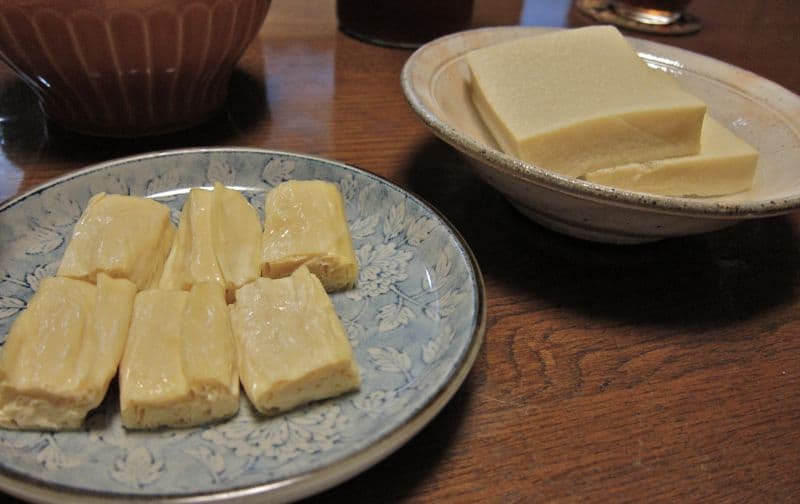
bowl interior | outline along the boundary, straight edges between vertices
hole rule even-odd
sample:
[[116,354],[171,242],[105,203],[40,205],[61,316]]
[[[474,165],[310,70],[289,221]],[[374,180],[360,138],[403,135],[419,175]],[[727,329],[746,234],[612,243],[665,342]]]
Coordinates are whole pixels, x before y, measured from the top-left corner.
[[[684,88],[706,102],[711,115],[759,150],[760,156],[754,188],[746,192],[715,198],[682,198],[651,196],[665,206],[675,205],[685,209],[687,204],[716,210],[729,205],[750,206],[752,211],[786,210],[797,205],[800,186],[800,98],[782,87],[746,71],[704,56],[656,43],[628,38],[650,67],[671,73]],[[463,56],[470,50],[515,38],[543,33],[549,29],[525,27],[511,27],[466,31],[437,40],[419,50],[416,61],[409,60],[406,72],[406,91],[414,96],[408,99],[423,119],[439,136],[474,158],[540,184],[552,185],[574,193],[583,193],[594,198],[604,193],[618,200],[641,201],[641,194],[617,190],[565,177],[513,158],[501,152],[473,106],[469,93],[470,75]]]

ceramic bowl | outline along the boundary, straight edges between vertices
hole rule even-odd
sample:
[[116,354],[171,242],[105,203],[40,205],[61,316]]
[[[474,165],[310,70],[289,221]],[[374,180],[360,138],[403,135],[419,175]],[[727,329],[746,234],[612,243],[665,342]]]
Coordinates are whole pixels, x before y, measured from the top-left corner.
[[271,0],[74,0],[54,2],[43,0],[3,0],[0,4],[0,56],[37,94],[46,115],[65,128],[83,133],[106,136],[134,136],[158,134],[195,125],[212,115],[225,101],[228,83],[233,67],[260,28]]
[[418,49],[405,64],[401,78],[403,90],[411,107],[435,134],[465,155],[481,178],[505,195],[524,215],[549,228],[578,238],[618,244],[638,243],[717,230],[743,220],[778,215],[800,207],[800,97],[776,84],[747,71],[695,53],[656,43],[632,38],[628,39],[646,64],[672,74],[684,88],[706,102],[710,114],[761,152],[753,188],[746,192],[717,198],[692,198],[670,197],[620,190],[561,175],[515,158],[501,151],[479,117],[469,97],[470,76],[463,57],[471,50],[515,38],[540,34],[551,29],[530,27],[500,27],[466,31],[440,38]]

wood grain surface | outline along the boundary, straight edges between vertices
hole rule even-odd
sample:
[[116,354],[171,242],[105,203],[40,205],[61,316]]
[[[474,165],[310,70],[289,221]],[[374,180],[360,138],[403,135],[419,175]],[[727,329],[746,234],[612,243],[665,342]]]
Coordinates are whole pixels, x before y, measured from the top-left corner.
[[[310,501],[394,502],[671,501],[800,502],[800,214],[747,222],[724,231],[641,246],[617,247],[584,242],[555,234],[523,218],[499,194],[478,180],[454,151],[431,135],[406,104],[399,83],[400,70],[411,51],[367,45],[337,31],[334,0],[275,0],[261,32],[238,65],[226,109],[208,123],[186,132],[151,139],[115,140],[81,137],[46,123],[31,92],[5,66],[0,71],[0,201],[82,166],[126,155],[185,146],[247,146],[314,154],[349,163],[383,176],[416,193],[438,208],[461,232],[476,255],[486,281],[488,325],[484,346],[469,377],[447,407],[413,440],[373,468]],[[696,0],[689,7],[704,25],[698,34],[679,37],[627,34],[694,51],[745,68],[800,94],[800,5],[790,0]],[[476,1],[473,25],[538,24],[541,18],[562,26],[581,26],[591,22],[564,1]]]

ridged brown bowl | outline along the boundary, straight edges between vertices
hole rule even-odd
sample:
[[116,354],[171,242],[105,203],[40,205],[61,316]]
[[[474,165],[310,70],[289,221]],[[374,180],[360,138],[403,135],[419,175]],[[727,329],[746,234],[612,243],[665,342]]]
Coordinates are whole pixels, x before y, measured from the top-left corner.
[[46,115],[65,128],[83,133],[106,136],[137,136],[158,134],[190,127],[206,119],[219,109],[226,99],[228,82],[235,64],[260,28],[270,5],[270,0],[1,0],[0,5],[0,56],[37,94]]

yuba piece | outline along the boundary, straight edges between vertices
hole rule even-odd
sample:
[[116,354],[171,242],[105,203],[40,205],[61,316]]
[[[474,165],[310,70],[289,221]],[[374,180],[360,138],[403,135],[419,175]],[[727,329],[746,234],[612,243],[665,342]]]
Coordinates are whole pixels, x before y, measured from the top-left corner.
[[236,301],[231,307],[231,321],[238,348],[240,376],[245,392],[258,411],[264,414],[273,415],[313,401],[336,396],[358,388],[360,384],[359,372],[347,336],[330,300],[318,278],[302,265],[291,276],[279,279],[261,278],[236,290]]
[[239,191],[225,187],[218,182],[214,184],[214,204],[212,234],[212,243],[217,256],[218,264],[225,281],[225,287],[231,298],[236,289],[260,277],[261,234],[262,230],[258,213]]
[[213,191],[197,188],[191,190],[183,208],[177,234],[159,282],[159,289],[189,290],[197,282],[214,281],[226,288],[230,300],[235,289],[260,276],[260,244],[261,226],[257,212],[238,191],[227,188],[216,182]]
[[42,280],[39,289],[11,328],[0,359],[0,426],[15,429],[41,429],[54,430],[79,428],[88,412],[101,403],[117,370],[126,342],[136,286],[126,279],[113,279],[101,273],[96,278],[97,286],[81,280],[59,277],[49,277]]
[[701,128],[706,107],[702,101],[683,90],[672,77],[661,71],[649,69],[615,27],[593,26],[561,31],[504,42],[469,52],[465,58],[471,74],[472,99],[482,119],[502,149],[515,157],[568,176],[579,177],[592,170],[655,159],[696,154],[699,150]]
[[156,285],[161,275],[165,260],[170,249],[175,230],[170,220],[169,207],[150,199],[131,196],[99,193],[91,198],[85,210],[76,224],[57,273],[60,276],[95,282],[98,274],[103,273],[115,278],[127,278],[141,290]]
[[261,272],[264,277],[279,278],[289,275],[303,264],[319,278],[328,292],[352,287],[356,281],[358,268],[345,213],[344,200],[336,185],[321,180],[285,182],[270,190],[266,195],[264,229],[262,241]]
[[128,428],[143,429],[156,428],[161,426],[178,427],[196,426],[232,416],[239,410],[239,381],[236,360],[236,349],[231,330],[223,287],[217,282],[202,282],[194,285],[190,291],[164,290],[149,290],[140,292],[136,297],[128,342],[120,366],[120,402],[123,425]]
[[212,225],[213,192],[203,189],[195,188],[191,189],[182,209],[178,230],[164,268],[158,287],[167,290],[189,290],[193,284],[197,282],[209,281],[225,284],[216,257],[212,242]]
[[657,194],[677,196],[715,196],[735,193],[747,190],[752,186],[758,159],[758,151],[729,131],[721,124],[709,117],[705,118],[701,139],[701,150],[697,155],[671,158],[626,165],[589,172],[585,176],[586,180],[623,189]]

